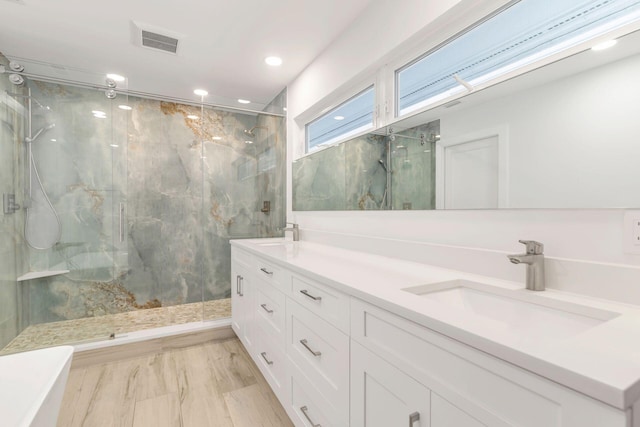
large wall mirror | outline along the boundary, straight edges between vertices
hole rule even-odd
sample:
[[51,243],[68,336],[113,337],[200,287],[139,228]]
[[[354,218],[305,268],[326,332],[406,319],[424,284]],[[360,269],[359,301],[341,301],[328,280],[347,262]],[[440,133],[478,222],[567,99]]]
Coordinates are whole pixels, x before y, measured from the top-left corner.
[[294,210],[565,208],[640,208],[640,31],[618,38],[618,44],[604,51],[588,50],[404,120],[374,132],[306,156],[293,163],[293,182]]

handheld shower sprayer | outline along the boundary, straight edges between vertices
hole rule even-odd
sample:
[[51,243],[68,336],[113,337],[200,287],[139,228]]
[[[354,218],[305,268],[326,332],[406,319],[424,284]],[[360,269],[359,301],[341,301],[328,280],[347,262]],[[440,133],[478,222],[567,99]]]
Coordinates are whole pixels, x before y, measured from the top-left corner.
[[36,134],[32,137],[26,137],[25,140],[30,143],[35,141],[43,132],[51,129],[55,127],[55,123],[50,123],[52,124],[47,125],[36,132]]

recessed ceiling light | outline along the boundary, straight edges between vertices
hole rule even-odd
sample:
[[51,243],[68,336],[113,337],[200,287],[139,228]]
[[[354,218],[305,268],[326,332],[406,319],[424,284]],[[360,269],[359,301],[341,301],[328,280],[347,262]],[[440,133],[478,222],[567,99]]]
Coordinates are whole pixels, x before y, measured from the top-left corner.
[[249,140],[245,140],[245,144],[253,144],[253,141]]
[[196,120],[199,119],[199,116],[195,115],[187,115],[187,119],[188,118],[192,120]]
[[208,94],[208,92],[206,90],[202,89],[195,89],[194,92],[195,95],[202,96],[207,96]]
[[56,139],[52,139],[49,141],[55,142],[58,140]]
[[110,144],[110,146],[114,148],[118,148],[120,146],[117,144]]
[[212,136],[212,140],[217,140],[215,141],[222,140],[222,137],[218,136],[214,136],[213,138]]
[[336,116],[335,115],[334,119],[340,121],[340,120],[344,120],[345,117],[343,116],[338,116],[340,115]]
[[124,110],[128,111],[132,110],[132,107],[127,105],[119,105],[118,108]]
[[286,107],[285,107],[283,107],[283,111],[285,111],[286,113],[287,109]]
[[243,99],[238,99],[237,101],[242,104],[247,104],[251,103],[251,101]]
[[282,65],[283,62],[281,58],[276,56],[270,56],[266,58],[265,59],[265,63],[270,66],[278,66]]
[[117,82],[121,82],[125,80],[125,77],[117,74],[107,74],[106,77],[113,80]]
[[102,119],[106,118],[106,113],[103,111],[97,110],[93,110],[92,113],[94,117],[98,118],[102,118]]
[[592,47],[593,52],[594,51],[598,51],[606,49],[611,47],[617,44],[617,40],[610,40],[603,42],[599,43]]

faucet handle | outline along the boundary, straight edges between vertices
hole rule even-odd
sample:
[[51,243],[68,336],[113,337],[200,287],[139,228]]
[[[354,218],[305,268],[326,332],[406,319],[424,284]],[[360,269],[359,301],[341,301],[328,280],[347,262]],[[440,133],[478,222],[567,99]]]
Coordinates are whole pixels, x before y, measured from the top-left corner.
[[544,249],[544,245],[543,244],[536,241],[530,240],[519,240],[519,243],[526,245],[526,253],[528,254],[532,254],[537,255],[542,254]]

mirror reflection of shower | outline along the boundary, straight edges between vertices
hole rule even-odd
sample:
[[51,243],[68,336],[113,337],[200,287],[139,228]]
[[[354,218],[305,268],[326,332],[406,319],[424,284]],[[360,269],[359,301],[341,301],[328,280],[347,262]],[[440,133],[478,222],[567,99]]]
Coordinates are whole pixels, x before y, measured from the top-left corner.
[[[31,95],[31,90],[27,85],[27,95],[7,93],[17,99],[21,99],[25,102],[27,111],[26,135],[24,139],[26,144],[25,172],[26,178],[25,199],[23,203],[26,213],[24,235],[26,241],[31,248],[43,250],[51,248],[60,241],[62,229],[59,216],[52,204],[44,188],[38,169],[32,146],[43,134],[55,128],[55,123],[48,121],[47,114],[51,111]],[[22,86],[26,84],[24,77],[18,74],[25,69],[18,64],[12,62],[9,68],[16,73],[9,75],[9,79],[15,86]],[[34,131],[34,107],[45,112],[45,122]]]

